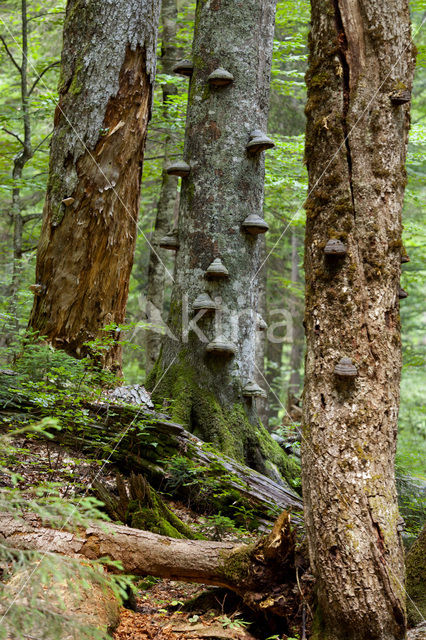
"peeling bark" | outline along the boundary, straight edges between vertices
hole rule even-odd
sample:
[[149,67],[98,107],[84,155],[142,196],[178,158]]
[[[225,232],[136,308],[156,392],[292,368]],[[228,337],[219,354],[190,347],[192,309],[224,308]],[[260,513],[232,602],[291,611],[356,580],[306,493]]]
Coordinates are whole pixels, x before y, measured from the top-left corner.
[[[42,290],[35,298],[29,326],[54,345],[79,358],[91,351],[84,343],[103,337],[102,328],[111,323],[121,324],[124,320],[136,235],[142,162],[155,73],[156,36],[159,14],[159,0],[106,1],[101,6],[92,0],[85,3],[69,0],[66,13],[59,102],[56,112],[43,224],[37,255],[36,280]],[[103,366],[119,371],[121,367],[121,352],[116,331],[108,335],[112,342],[100,358]]]
[[[311,561],[318,580],[319,610],[315,638],[330,640],[393,640],[405,638],[405,603],[403,558],[394,475],[401,358],[398,298],[401,249],[401,213],[406,176],[404,167],[409,125],[409,105],[394,105],[389,96],[400,88],[411,89],[414,64],[407,0],[323,0],[312,3],[308,84],[306,154],[309,176],[305,254],[306,286],[305,318],[307,345],[302,458],[305,513]],[[333,369],[342,356],[351,357],[359,375],[353,379],[338,378]],[[345,258],[326,257],[323,249],[330,238],[340,239],[348,248]]]

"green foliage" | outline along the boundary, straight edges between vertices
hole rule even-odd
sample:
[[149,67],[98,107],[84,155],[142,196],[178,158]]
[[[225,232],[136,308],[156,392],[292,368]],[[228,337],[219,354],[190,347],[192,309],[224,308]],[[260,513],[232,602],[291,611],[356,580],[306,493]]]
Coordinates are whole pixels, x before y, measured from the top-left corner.
[[[17,550],[6,541],[0,542],[0,562],[3,572],[0,588],[0,600],[3,618],[0,627],[0,638],[29,638],[36,628],[38,638],[59,637],[60,632],[73,627],[79,637],[89,639],[104,638],[104,633],[90,626],[82,625],[67,616],[66,605],[59,592],[62,585],[67,585],[75,598],[83,598],[93,582],[99,585],[105,593],[112,593],[123,601],[132,582],[129,577],[106,573],[105,569],[120,570],[118,563],[105,560],[92,563],[82,563],[52,554]],[[106,516],[100,509],[102,503],[87,495],[65,500],[59,483],[49,482],[29,486],[24,477],[8,467],[20,452],[13,441],[16,437],[24,435],[28,437],[39,435],[50,439],[52,427],[58,428],[56,421],[46,419],[40,423],[10,430],[7,435],[0,436],[0,474],[2,478],[2,487],[0,491],[0,512],[18,520],[25,513],[34,514],[40,518],[41,524],[65,531],[75,531],[81,527],[87,527],[92,519],[105,520]],[[10,598],[8,580],[20,574],[19,597]],[[56,606],[46,606],[45,589],[53,589],[52,593],[59,594]]]
[[213,528],[216,516],[219,529],[230,525],[227,518],[231,518],[235,523],[249,530],[254,529],[258,526],[257,515],[250,504],[233,485],[238,484],[243,484],[237,477],[230,473],[219,463],[211,463],[208,467],[193,463],[186,457],[176,455],[165,461],[166,471],[166,490],[175,495],[184,496],[188,505],[213,517],[211,521]]

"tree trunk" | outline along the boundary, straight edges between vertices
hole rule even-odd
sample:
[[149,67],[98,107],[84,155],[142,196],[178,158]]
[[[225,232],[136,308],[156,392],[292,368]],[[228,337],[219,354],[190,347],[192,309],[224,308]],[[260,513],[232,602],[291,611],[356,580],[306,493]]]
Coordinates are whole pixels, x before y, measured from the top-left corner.
[[[265,357],[267,341],[266,338],[267,334],[264,325],[267,313],[266,300],[266,272],[267,274],[266,265],[264,265],[259,272],[258,277],[258,315],[256,323],[255,363],[255,371],[254,378],[256,383],[261,387],[265,389],[265,397],[259,397],[256,401],[256,406],[259,418],[266,429],[268,429],[269,390],[267,386],[265,374]],[[262,244],[260,254],[261,265],[266,258],[266,245],[263,238],[261,240]]]
[[[404,571],[394,473],[401,360],[401,345],[398,300],[401,248],[401,212],[406,176],[404,167],[409,124],[409,101],[414,65],[407,0],[375,0],[370,3],[341,0],[312,1],[307,113],[306,158],[309,176],[305,254],[306,298],[305,316],[307,347],[302,456],[305,515],[311,561],[318,580],[318,616],[315,637],[328,640],[397,640],[405,637]],[[341,256],[325,253],[327,241],[341,241]],[[342,357],[350,359],[334,369]]]
[[298,608],[300,595],[296,586],[294,534],[290,530],[288,513],[284,512],[276,522],[270,534],[256,544],[247,545],[235,543],[176,539],[111,523],[93,524],[83,531],[73,532],[42,527],[37,519],[30,515],[18,519],[8,514],[0,514],[0,540],[11,547],[65,555],[81,559],[96,560],[106,556],[121,563],[125,573],[136,575],[149,575],[176,580],[226,587],[238,593],[247,605],[256,611],[273,614],[291,619]]
[[[146,369],[149,374],[160,354],[162,335],[158,328],[163,325],[162,319],[164,296],[166,250],[159,247],[160,238],[165,235],[173,225],[173,217],[178,191],[178,178],[172,175],[168,175],[166,169],[170,162],[169,154],[170,142],[169,135],[164,142],[164,156],[161,188],[157,208],[154,232],[151,241],[151,247],[148,270],[147,304],[146,309],[147,321],[158,329],[147,330],[145,342],[146,346]],[[174,42],[177,30],[177,7],[176,0],[162,0],[161,19],[163,30],[161,64],[161,72],[171,75],[173,66],[177,59],[176,47]],[[176,95],[177,89],[174,84],[164,84],[163,89],[163,112],[167,118],[168,100],[170,96]]]
[[268,307],[267,319],[268,329],[267,351],[266,353],[267,361],[266,380],[269,391],[268,416],[268,423],[270,430],[278,426],[278,418],[280,407],[281,374],[282,370],[283,349],[285,334],[284,326],[273,326],[282,322],[282,316],[275,311],[285,308],[285,302],[284,293],[281,285],[276,283],[274,277],[275,273],[282,274],[286,268],[282,258],[272,254],[269,258],[267,263],[268,269],[267,281],[269,286],[268,298],[275,302]]
[[[179,243],[172,296],[169,326],[176,339],[165,338],[162,353],[148,384],[156,389],[154,399],[172,399],[172,415],[204,440],[213,442],[224,452],[262,471],[266,471],[265,460],[269,457],[285,471],[284,457],[258,422],[254,399],[243,397],[242,389],[254,377],[259,258],[261,244],[257,237],[245,232],[241,224],[249,213],[262,215],[264,171],[264,153],[250,155],[246,148],[253,130],[266,130],[275,5],[275,0],[249,0],[241,4],[226,0],[211,2],[199,0],[197,4],[193,50],[193,73],[190,85],[184,156],[192,170],[182,183],[179,219]],[[220,66],[232,74],[235,80],[227,86],[211,87],[207,77]],[[219,256],[230,275],[221,279],[207,278],[206,269]],[[214,312],[197,311],[193,306],[196,298],[207,292],[216,305]],[[232,352],[222,353],[209,351],[212,341],[220,336]]]
[[300,415],[298,407],[301,393],[301,377],[300,372],[302,361],[304,339],[303,318],[303,310],[301,296],[298,288],[300,284],[299,257],[298,246],[299,246],[297,230],[293,227],[291,233],[291,247],[292,251],[291,260],[291,279],[293,290],[289,297],[289,303],[292,320],[292,329],[290,359],[290,376],[288,388],[287,407],[288,412],[292,419],[298,422],[300,421]]
[[19,322],[17,304],[17,295],[21,282],[22,272],[23,238],[24,219],[22,213],[23,209],[21,199],[21,185],[24,167],[34,154],[31,138],[31,118],[29,109],[27,76],[28,70],[28,31],[27,4],[26,0],[21,0],[21,14],[22,56],[18,71],[20,78],[20,108],[22,113],[23,127],[23,136],[20,140],[22,147],[14,158],[12,175],[13,179],[12,198],[12,207],[11,212],[13,224],[13,251],[12,276],[10,294],[10,310],[15,330],[19,330]]
[[107,336],[110,342],[99,358],[102,365],[119,371],[121,367],[121,350],[118,342],[119,332],[113,330],[106,334],[102,330],[105,326],[124,322],[130,274],[136,237],[142,160],[155,75],[156,38],[159,15],[159,0],[122,0],[100,4],[91,0],[85,3],[69,0],[65,19],[59,103],[56,110],[43,224],[37,257],[36,282],[41,288],[35,298],[29,326],[54,345],[77,357],[92,352],[86,343]]

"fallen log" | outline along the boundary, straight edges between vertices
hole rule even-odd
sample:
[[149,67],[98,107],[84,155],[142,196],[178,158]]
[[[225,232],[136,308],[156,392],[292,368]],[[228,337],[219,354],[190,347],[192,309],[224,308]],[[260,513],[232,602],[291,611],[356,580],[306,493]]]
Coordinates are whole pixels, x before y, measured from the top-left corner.
[[[38,420],[44,416],[59,415],[63,429],[59,432],[53,432],[55,440],[80,451],[115,463],[126,476],[131,471],[144,474],[156,489],[164,483],[165,474],[164,461],[177,453],[189,458],[195,464],[204,467],[207,475],[212,474],[216,477],[226,476],[227,485],[232,488],[256,510],[261,519],[271,522],[282,509],[292,509],[294,522],[301,521],[302,500],[279,475],[271,470],[272,479],[222,454],[186,430],[182,425],[172,422],[167,416],[143,406],[137,407],[127,404],[116,404],[108,402],[83,402],[64,406],[61,413],[61,405],[43,406],[19,393],[9,393],[0,408],[3,425],[13,425],[17,418]],[[82,410],[86,416],[84,427],[80,427]]]
[[225,587],[234,591],[242,598],[245,604],[255,611],[272,614],[282,617],[288,621],[297,617],[302,597],[297,571],[296,547],[294,534],[290,527],[290,516],[284,511],[276,521],[270,534],[251,545],[221,542],[175,539],[115,524],[94,523],[84,530],[73,532],[43,527],[36,516],[29,514],[17,518],[5,513],[0,513],[0,540],[9,547],[64,555],[85,560],[96,560],[106,556],[122,564],[124,572],[136,575],[152,575],[158,577]]

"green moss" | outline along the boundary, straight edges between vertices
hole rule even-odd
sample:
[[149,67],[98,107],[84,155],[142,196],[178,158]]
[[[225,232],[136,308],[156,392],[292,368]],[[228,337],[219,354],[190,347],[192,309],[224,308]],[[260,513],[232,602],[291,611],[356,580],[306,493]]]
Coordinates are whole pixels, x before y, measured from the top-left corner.
[[206,442],[210,442],[223,453],[267,475],[266,460],[272,462],[289,483],[300,476],[299,466],[286,455],[260,422],[252,424],[243,401],[227,406],[222,406],[213,392],[202,386],[196,371],[187,362],[186,352],[182,352],[180,362],[170,367],[166,374],[157,365],[151,373],[146,385],[150,389],[156,388],[152,400],[157,404],[165,401],[169,404],[166,408],[172,419],[179,423]]
[[407,609],[408,621],[410,625],[414,626],[420,623],[426,616],[426,524],[421,533],[407,555],[406,562],[406,575],[407,573],[406,583],[407,593],[409,597],[407,600]]
[[190,528],[186,525],[174,514],[154,491],[150,486],[146,495],[143,501],[136,499],[130,500],[128,506],[126,516],[126,522],[132,527],[175,538],[184,538],[193,539],[196,537]]
[[230,556],[225,551],[222,555],[223,565],[222,569],[225,576],[228,581],[233,584],[241,584],[248,575],[252,562],[252,554],[254,549],[254,545],[245,545],[245,546],[235,550]]

